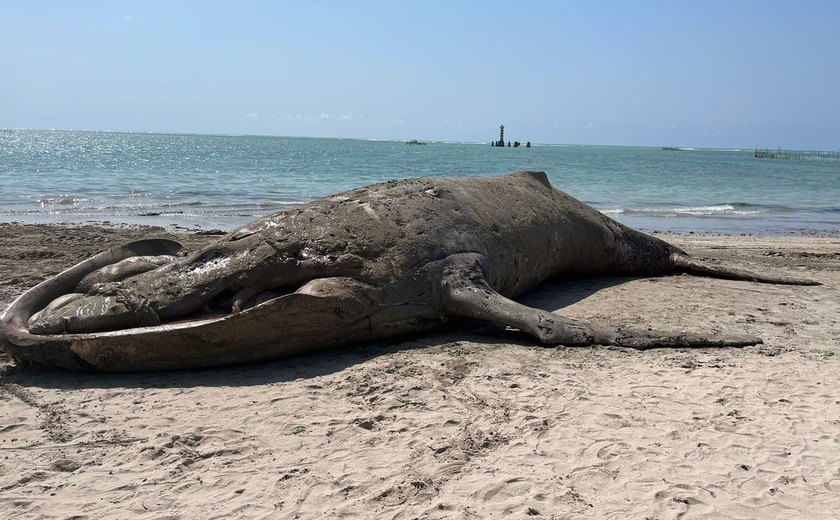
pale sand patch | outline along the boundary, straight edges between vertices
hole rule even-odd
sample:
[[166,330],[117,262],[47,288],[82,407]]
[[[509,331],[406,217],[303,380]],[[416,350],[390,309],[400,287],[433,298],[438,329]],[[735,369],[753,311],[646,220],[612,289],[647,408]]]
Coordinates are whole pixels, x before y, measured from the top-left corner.
[[[721,331],[759,335],[766,344],[743,349],[669,349],[642,351],[613,348],[544,348],[516,334],[487,335],[468,323],[428,337],[352,348],[261,365],[209,371],[115,376],[8,370],[0,382],[0,512],[1,518],[258,518],[360,517],[364,518],[835,518],[840,506],[840,330],[837,311],[840,292],[840,238],[667,237],[697,256],[734,263],[747,268],[813,277],[826,285],[814,287],[778,286],[680,276],[652,279],[605,279],[556,281],[527,296],[529,303],[573,316],[674,330]],[[5,302],[40,279],[114,243],[162,232],[141,228],[2,226],[0,230],[0,302]],[[209,238],[180,235],[193,246]]]

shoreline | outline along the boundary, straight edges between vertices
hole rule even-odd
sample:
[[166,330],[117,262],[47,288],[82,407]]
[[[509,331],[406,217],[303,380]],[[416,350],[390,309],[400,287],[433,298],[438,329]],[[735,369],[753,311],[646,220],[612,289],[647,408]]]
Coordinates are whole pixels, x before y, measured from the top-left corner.
[[[791,222],[785,225],[765,226],[758,225],[744,226],[744,220],[709,217],[681,217],[677,219],[666,217],[638,216],[618,216],[609,213],[607,216],[637,230],[654,235],[673,235],[677,236],[690,235],[777,237],[785,236],[796,237],[800,236],[829,237],[840,237],[840,228],[830,226],[828,222],[823,226],[803,227]],[[138,227],[159,228],[170,231],[181,232],[231,232],[263,215],[252,215],[236,217],[225,215],[205,215],[190,217],[163,215],[114,216],[109,218],[86,218],[70,219],[65,215],[50,215],[30,216],[24,219],[8,216],[0,216],[0,226],[10,225],[19,226],[97,226],[121,228],[134,226]],[[690,222],[705,222],[710,224],[691,226]],[[716,221],[718,225],[711,225]]]
[[[510,331],[493,333],[469,322],[455,322],[431,334],[360,345],[262,364],[219,369],[147,374],[82,374],[18,368],[0,356],[0,405],[6,419],[0,427],[0,516],[26,519],[77,516],[121,518],[145,515],[175,517],[396,517],[673,518],[834,518],[840,507],[840,316],[840,236],[732,236],[655,233],[697,257],[753,270],[814,278],[825,285],[811,287],[771,285],[679,275],[654,278],[604,278],[551,280],[523,297],[527,304],[576,318],[616,324],[646,324],[655,329],[691,332],[717,331],[758,335],[765,343],[753,347],[637,350],[616,347],[546,348]],[[216,238],[205,231],[94,224],[0,224],[0,308],[41,280],[115,244],[151,236],[175,238],[191,250]]]

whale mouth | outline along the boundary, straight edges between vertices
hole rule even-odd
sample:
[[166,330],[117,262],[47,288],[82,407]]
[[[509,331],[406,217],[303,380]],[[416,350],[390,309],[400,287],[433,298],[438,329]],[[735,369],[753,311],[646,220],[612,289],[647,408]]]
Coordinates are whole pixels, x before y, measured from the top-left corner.
[[[89,258],[28,290],[7,307],[0,316],[0,350],[6,351],[21,365],[39,364],[79,370],[137,371],[212,366],[225,364],[225,356],[214,360],[212,350],[225,342],[230,343],[230,331],[254,329],[271,312],[276,312],[276,307],[284,307],[292,320],[297,313],[293,308],[312,296],[295,294],[293,289],[269,293],[240,312],[231,312],[231,294],[220,294],[208,308],[161,323],[148,324],[102,331],[70,333],[63,330],[52,333],[35,333],[29,329],[32,318],[54,301],[72,293],[85,277],[103,268],[127,259],[157,255],[178,255],[184,249],[178,242],[162,239],[138,241],[114,248]],[[227,355],[234,363],[261,359],[259,352],[250,356]],[[289,353],[293,353],[298,342],[289,346]],[[311,310],[312,304],[303,306],[303,310]]]
[[[32,317],[56,300],[74,292],[82,279],[91,273],[126,259],[148,255],[178,255],[182,248],[177,242],[166,240],[144,240],[117,247],[85,260],[25,292],[0,314],[0,350],[9,353],[18,365],[40,365],[82,371],[135,372],[206,368],[267,361],[349,343],[398,335],[405,326],[430,328],[441,320],[436,310],[426,303],[383,301],[381,289],[354,279],[340,276],[314,279],[260,294],[245,307],[234,312],[230,307],[230,294],[223,293],[205,310],[172,317],[162,323],[140,324],[103,331],[60,332],[47,334],[34,334],[28,325]],[[374,324],[381,329],[374,334]]]

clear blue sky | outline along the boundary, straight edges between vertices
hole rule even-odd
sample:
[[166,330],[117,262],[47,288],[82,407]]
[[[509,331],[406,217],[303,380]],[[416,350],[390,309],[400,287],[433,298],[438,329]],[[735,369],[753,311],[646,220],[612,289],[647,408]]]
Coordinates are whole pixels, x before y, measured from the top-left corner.
[[840,149],[840,1],[787,2],[765,1],[642,2],[574,1],[278,1],[74,1],[4,0],[0,5],[0,127],[56,128],[409,139],[488,141],[497,136],[499,124],[504,123],[512,140],[559,143]]

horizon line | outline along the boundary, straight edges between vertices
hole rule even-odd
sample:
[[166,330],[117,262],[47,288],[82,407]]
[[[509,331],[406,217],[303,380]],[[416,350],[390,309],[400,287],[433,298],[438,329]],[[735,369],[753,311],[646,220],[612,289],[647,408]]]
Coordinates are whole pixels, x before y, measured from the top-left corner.
[[[98,129],[80,128],[71,128],[5,127],[0,127],[0,132],[17,130],[30,131],[49,131],[103,133],[125,133],[161,135],[206,136],[229,137],[263,137],[348,140],[394,142],[407,142],[415,138],[342,137],[311,135],[272,134],[221,132],[145,130]],[[678,149],[683,151],[700,150],[774,150],[778,149],[796,151],[824,151],[817,148],[787,148],[779,146],[772,147],[764,146],[732,146],[650,145],[622,144],[592,143],[555,143],[531,141],[532,146],[570,146],[617,147],[640,148],[659,148]],[[417,139],[421,141],[445,144],[464,144],[489,145],[493,140],[482,141],[443,139]]]

